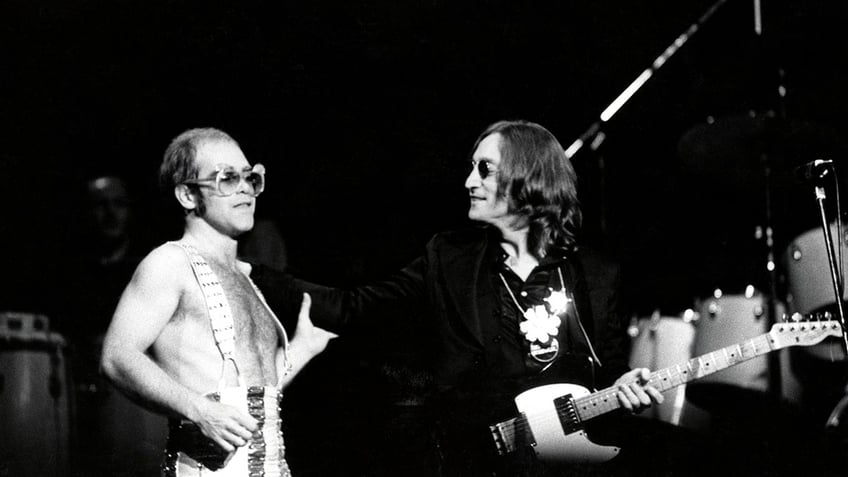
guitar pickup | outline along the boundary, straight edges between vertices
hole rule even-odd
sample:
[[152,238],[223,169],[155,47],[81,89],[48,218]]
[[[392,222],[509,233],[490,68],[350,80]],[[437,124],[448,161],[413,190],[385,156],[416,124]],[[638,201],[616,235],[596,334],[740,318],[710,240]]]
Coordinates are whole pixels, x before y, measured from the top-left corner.
[[563,430],[566,435],[571,433],[581,428],[582,427],[580,418],[574,406],[574,401],[571,395],[569,394],[554,399],[554,404]]
[[519,417],[500,422],[489,427],[499,455],[505,455],[515,451],[518,446],[535,446],[536,442],[525,416],[522,413]]

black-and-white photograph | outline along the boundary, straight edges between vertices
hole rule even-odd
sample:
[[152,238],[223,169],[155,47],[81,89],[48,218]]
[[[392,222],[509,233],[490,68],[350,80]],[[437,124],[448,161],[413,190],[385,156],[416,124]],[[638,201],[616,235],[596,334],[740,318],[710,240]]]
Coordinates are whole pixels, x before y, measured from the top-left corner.
[[632,476],[848,476],[848,344],[844,306],[848,240],[840,188],[848,174],[848,3],[779,0],[517,1],[499,0],[191,1],[8,0],[0,4],[0,176],[4,181],[0,241],[0,477],[293,476],[297,477]]

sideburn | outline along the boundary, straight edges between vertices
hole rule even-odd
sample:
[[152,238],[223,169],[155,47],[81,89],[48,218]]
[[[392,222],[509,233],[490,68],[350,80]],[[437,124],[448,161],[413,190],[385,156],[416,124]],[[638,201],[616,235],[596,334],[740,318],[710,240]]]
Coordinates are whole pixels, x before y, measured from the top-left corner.
[[196,204],[196,208],[194,209],[194,213],[199,217],[203,217],[206,213],[206,206],[205,199],[202,194],[198,191],[195,195]]

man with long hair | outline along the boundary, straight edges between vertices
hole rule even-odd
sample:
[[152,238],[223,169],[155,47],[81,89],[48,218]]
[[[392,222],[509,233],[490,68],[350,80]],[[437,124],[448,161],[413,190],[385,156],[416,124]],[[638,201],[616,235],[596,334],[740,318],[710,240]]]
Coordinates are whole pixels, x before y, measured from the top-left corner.
[[[524,390],[548,383],[577,382],[589,387],[614,386],[608,398],[631,413],[662,400],[646,369],[629,370],[627,363],[627,338],[618,299],[619,270],[614,264],[578,247],[577,238],[581,222],[574,170],[557,139],[540,125],[524,121],[501,121],[486,128],[476,140],[465,185],[470,199],[468,217],[476,223],[469,228],[436,234],[426,246],[424,254],[388,280],[349,290],[314,291],[313,319],[320,326],[335,330],[374,319],[404,308],[426,308],[433,390],[430,402],[436,412],[439,464],[444,475],[537,475],[550,467],[538,461],[521,432],[494,437],[488,426],[517,416],[512,399]],[[284,279],[265,269],[256,269],[254,277],[268,295],[287,288]]]

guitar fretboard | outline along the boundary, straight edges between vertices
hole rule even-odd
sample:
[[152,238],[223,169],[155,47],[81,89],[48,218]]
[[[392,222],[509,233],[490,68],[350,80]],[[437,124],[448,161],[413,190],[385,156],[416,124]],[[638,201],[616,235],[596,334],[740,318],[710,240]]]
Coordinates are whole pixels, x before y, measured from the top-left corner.
[[[679,364],[653,372],[647,384],[651,385],[661,392],[700,378],[770,352],[775,349],[773,341],[768,334],[764,334],[750,340],[720,349],[689,360],[686,364]],[[618,409],[621,405],[616,395],[618,391],[618,386],[612,386],[575,400],[574,404],[580,421],[584,421]]]

